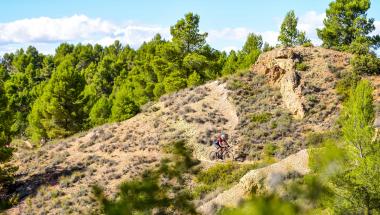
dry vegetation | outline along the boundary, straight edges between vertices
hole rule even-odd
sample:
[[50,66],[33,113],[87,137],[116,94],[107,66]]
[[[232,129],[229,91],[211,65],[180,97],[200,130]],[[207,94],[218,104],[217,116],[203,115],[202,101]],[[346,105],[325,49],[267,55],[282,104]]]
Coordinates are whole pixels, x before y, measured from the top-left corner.
[[[310,134],[321,133],[336,126],[335,122],[339,113],[340,101],[335,89],[337,82],[342,74],[348,71],[349,60],[349,56],[342,53],[321,48],[299,48],[294,49],[294,55],[297,56],[296,63],[302,62],[302,64],[307,65],[305,71],[300,71],[296,68],[302,87],[301,96],[304,109],[306,113],[304,119],[295,119],[283,104],[282,100],[282,96],[278,87],[274,84],[267,84],[271,81],[269,77],[259,71],[244,73],[239,76],[232,77],[228,80],[227,85],[228,89],[231,90],[230,95],[236,107],[239,118],[239,123],[236,129],[239,144],[239,150],[240,156],[252,160],[260,160],[271,154],[280,159],[296,152],[302,149],[306,148]],[[264,56],[272,53],[266,53],[261,59],[268,61]],[[269,152],[265,146],[271,144]],[[259,60],[257,64],[263,63]]]

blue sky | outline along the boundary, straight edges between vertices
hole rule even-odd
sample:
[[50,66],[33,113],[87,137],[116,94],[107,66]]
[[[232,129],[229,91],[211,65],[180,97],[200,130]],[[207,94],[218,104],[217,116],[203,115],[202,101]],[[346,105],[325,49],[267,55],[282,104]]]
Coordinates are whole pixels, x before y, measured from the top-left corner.
[[[275,45],[279,27],[284,16],[287,11],[294,9],[299,19],[299,28],[305,31],[310,38],[318,45],[319,41],[314,30],[322,25],[325,10],[331,0],[320,0],[316,1],[308,0],[228,0],[161,0],[157,1],[151,0],[128,1],[116,0],[33,0],[15,0],[2,2],[2,11],[0,15],[0,54],[31,45],[46,53],[53,53],[56,46],[62,42],[79,43],[98,43],[106,45],[117,39],[136,48],[144,41],[151,39],[155,33],[160,33],[166,38],[170,39],[169,27],[185,14],[190,11],[199,14],[201,18],[200,29],[209,32],[208,42],[214,47],[222,50],[239,49],[245,41],[246,35],[250,32],[261,34],[267,42]],[[375,18],[377,28],[376,33],[380,33],[380,1],[372,1],[372,6],[369,12],[369,17]]]

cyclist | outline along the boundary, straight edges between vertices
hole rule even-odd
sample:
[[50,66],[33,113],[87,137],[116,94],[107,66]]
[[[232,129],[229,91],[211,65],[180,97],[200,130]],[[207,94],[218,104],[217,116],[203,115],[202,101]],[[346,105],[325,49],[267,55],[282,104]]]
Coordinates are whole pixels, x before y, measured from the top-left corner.
[[214,144],[219,151],[219,154],[222,155],[223,155],[223,154],[227,149],[228,147],[229,149],[229,145],[227,141],[227,137],[225,133],[223,132],[221,132],[218,136],[216,140],[215,139]]

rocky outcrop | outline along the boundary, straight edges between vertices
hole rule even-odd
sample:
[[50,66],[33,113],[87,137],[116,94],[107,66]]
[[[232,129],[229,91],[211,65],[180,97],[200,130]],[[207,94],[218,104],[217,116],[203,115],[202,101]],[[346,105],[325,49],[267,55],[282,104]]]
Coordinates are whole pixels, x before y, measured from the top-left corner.
[[253,66],[252,71],[266,75],[271,83],[279,86],[283,101],[284,105],[293,113],[296,118],[303,118],[305,114],[304,103],[301,91],[302,89],[302,81],[300,76],[295,67],[296,63],[300,60],[299,56],[291,49],[284,48],[275,51],[269,52],[262,54],[255,65]]
[[302,86],[300,83],[300,78],[299,74],[295,71],[289,71],[291,72],[286,72],[283,76],[280,81],[280,90],[282,97],[284,103],[289,110],[298,118],[303,118],[305,114],[304,106],[303,103],[304,103],[301,90],[302,90]]
[[237,206],[240,201],[254,190],[256,189],[269,191],[273,190],[286,179],[289,174],[304,175],[309,173],[308,160],[308,154],[307,150],[302,150],[297,153],[290,156],[276,163],[266,167],[254,170],[252,170],[240,179],[239,183],[234,186],[228,190],[221,193],[214,198],[205,203],[198,208],[198,211],[204,214],[213,214],[218,207],[223,206],[228,206],[232,207]]

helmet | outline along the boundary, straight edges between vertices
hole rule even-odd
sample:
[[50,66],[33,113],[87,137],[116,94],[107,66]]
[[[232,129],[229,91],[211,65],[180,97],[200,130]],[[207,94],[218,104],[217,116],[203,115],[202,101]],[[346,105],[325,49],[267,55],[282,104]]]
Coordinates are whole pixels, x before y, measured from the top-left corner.
[[221,137],[224,141],[226,137],[226,136],[222,131]]

